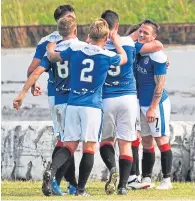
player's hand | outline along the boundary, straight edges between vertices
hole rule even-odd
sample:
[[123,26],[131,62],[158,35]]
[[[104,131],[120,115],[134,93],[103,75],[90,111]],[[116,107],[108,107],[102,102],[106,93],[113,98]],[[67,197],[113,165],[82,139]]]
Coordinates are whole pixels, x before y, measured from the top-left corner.
[[120,42],[120,36],[118,34],[118,29],[112,29],[114,30],[110,31],[110,36],[109,34],[110,39],[114,42],[112,43],[117,44],[115,43],[119,44]]
[[33,96],[37,96],[42,95],[42,91],[40,85],[38,84],[36,84],[31,87],[31,92]]
[[50,42],[52,43],[48,43],[48,45],[46,47],[47,52],[51,51],[55,51],[54,50],[56,47],[56,42]]
[[15,110],[19,110],[19,109],[21,106],[24,98],[24,94],[21,93],[17,96],[16,97],[13,102],[13,108],[17,109]]
[[146,113],[146,121],[150,123],[155,121],[155,117],[156,117],[155,113],[155,109],[153,108],[149,108],[147,112]]

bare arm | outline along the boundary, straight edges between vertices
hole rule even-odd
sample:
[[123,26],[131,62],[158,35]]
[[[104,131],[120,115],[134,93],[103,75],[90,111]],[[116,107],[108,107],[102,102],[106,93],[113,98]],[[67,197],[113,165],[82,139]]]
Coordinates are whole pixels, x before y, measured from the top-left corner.
[[120,37],[117,33],[117,30],[112,31],[114,32],[110,32],[110,37],[112,40],[115,46],[117,53],[120,55],[121,59],[120,64],[118,65],[122,65],[126,63],[127,61],[127,56],[125,51],[120,44]]
[[155,112],[158,105],[161,99],[165,83],[165,79],[166,75],[155,75],[154,78],[156,84],[156,88],[155,86],[153,97],[152,102],[146,114],[147,121],[149,122],[153,122],[155,119]]
[[61,53],[57,52],[54,51],[56,46],[56,43],[50,43],[48,44],[46,50],[47,48],[47,56],[49,60],[49,61],[54,63],[62,60],[60,56],[60,54]]
[[24,98],[26,94],[32,85],[35,84],[35,83],[42,73],[45,72],[45,68],[44,68],[40,66],[36,68],[31,74],[25,83],[23,88],[22,90],[19,94],[14,100],[13,103],[13,107],[17,109],[18,110],[22,104]]
[[[37,58],[33,58],[33,59],[31,63],[28,68],[27,73],[27,77],[29,77],[34,70],[38,67],[41,61],[41,60]],[[34,96],[38,96],[42,94],[41,90],[41,86],[40,88],[39,84],[34,83],[36,84],[32,85],[31,90],[32,95]]]
[[156,40],[152,41],[148,43],[145,43],[141,49],[140,52],[144,53],[155,52],[163,49],[163,45],[160,41]]
[[33,59],[31,63],[28,68],[27,73],[27,77],[29,77],[34,70],[38,67],[41,61],[40,59],[34,58]]

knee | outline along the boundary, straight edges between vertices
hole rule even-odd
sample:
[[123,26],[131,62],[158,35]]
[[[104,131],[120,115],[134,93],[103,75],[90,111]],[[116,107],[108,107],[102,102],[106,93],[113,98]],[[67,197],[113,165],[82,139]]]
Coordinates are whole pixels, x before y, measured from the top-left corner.
[[146,136],[148,137],[143,137],[142,140],[142,144],[144,149],[150,149],[154,147],[153,137],[151,136]]

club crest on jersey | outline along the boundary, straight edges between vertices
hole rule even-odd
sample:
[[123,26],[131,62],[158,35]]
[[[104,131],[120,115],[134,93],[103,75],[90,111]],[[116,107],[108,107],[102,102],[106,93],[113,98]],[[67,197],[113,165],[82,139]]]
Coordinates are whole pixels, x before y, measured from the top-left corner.
[[144,64],[148,64],[149,62],[149,57],[146,57],[144,60]]

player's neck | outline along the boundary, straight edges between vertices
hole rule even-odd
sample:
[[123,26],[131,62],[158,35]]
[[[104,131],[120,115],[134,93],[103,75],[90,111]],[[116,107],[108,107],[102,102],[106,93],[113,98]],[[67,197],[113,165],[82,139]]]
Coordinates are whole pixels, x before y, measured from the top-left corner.
[[94,41],[92,39],[90,43],[93,45],[99,46],[99,47],[103,48],[105,44],[105,42],[101,41]]
[[62,40],[66,40],[75,39],[77,37],[74,35],[70,35],[62,38],[64,39]]

